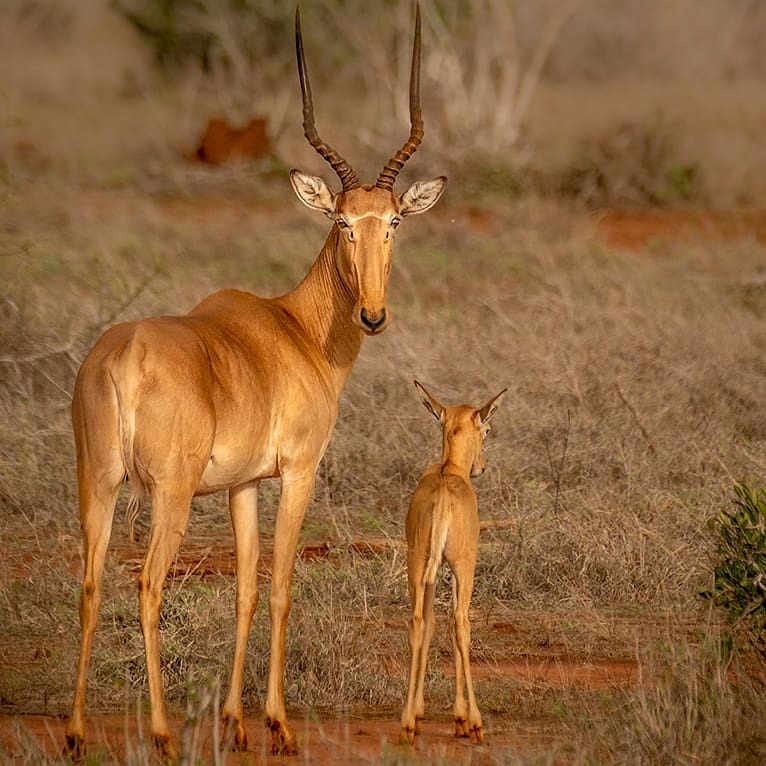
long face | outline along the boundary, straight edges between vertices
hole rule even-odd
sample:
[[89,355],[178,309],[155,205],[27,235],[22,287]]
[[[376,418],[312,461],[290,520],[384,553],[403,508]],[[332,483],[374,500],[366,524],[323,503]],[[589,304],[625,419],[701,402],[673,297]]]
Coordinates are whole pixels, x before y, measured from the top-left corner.
[[336,253],[338,269],[345,283],[356,298],[352,319],[367,335],[380,334],[388,324],[390,316],[386,301],[387,286],[392,264],[393,244],[395,232],[401,220],[396,199],[391,192],[374,187],[363,186],[338,196],[334,220],[338,233],[338,245]]

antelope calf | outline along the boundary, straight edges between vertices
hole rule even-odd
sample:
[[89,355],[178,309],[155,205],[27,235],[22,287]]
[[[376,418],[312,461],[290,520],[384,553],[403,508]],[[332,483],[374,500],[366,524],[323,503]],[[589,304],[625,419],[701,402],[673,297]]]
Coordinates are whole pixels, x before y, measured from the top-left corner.
[[[454,707],[455,736],[468,736],[473,743],[483,741],[481,715],[475,699],[469,662],[470,628],[468,612],[472,590],[480,529],[477,500],[471,479],[484,471],[483,442],[490,429],[489,422],[507,388],[479,408],[466,405],[443,407],[418,381],[414,381],[424,405],[443,426],[442,462],[430,466],[425,470],[412,497],[406,519],[406,533],[408,548],[408,582],[412,611],[409,627],[410,667],[407,700],[402,714],[400,741],[412,744],[424,714],[424,682],[428,650],[434,629],[433,612],[436,571],[444,558],[453,572],[453,609],[451,627],[455,664],[456,693]],[[468,703],[463,694],[467,686]]]

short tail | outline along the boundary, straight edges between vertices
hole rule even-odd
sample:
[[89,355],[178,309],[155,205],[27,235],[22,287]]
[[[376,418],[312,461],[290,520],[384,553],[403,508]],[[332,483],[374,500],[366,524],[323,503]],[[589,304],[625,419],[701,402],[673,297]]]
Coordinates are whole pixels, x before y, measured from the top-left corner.
[[[119,434],[121,454],[126,475],[130,485],[130,492],[126,512],[126,521],[128,529],[129,538],[132,543],[135,539],[135,523],[146,501],[147,491],[137,469],[135,455],[135,417],[136,405],[131,387],[123,382],[130,379],[126,374],[120,374],[119,367],[116,376],[114,370],[111,375],[117,400]],[[130,359],[125,359],[126,354],[118,360],[118,364],[125,365],[130,364]]]
[[423,579],[425,584],[431,584],[435,582],[437,570],[442,560],[446,543],[450,520],[450,511],[447,490],[442,486],[439,490],[433,506],[431,528],[429,556]]
[[131,488],[126,511],[126,520],[130,543],[135,542],[135,535],[134,531],[135,523],[143,507],[145,500],[145,493],[144,488],[140,481],[130,480],[130,474],[127,475],[130,482]]

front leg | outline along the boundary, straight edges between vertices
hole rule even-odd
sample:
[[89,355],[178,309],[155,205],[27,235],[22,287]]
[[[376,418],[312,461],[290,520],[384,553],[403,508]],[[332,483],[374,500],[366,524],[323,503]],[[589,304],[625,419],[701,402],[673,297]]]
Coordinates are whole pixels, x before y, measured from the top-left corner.
[[270,619],[271,623],[270,662],[266,708],[266,723],[272,734],[272,754],[297,754],[296,738],[287,721],[284,699],[284,678],[286,625],[291,605],[291,585],[298,542],[303,518],[314,487],[315,473],[292,476],[283,474],[280,501],[275,525],[272,579],[270,595]]
[[229,489],[229,504],[234,536],[237,578],[235,651],[228,697],[223,707],[222,718],[224,733],[224,744],[240,751],[247,750],[247,737],[243,723],[242,691],[247,642],[254,614],[258,604],[257,571],[259,548],[257,502],[259,482],[255,481]]

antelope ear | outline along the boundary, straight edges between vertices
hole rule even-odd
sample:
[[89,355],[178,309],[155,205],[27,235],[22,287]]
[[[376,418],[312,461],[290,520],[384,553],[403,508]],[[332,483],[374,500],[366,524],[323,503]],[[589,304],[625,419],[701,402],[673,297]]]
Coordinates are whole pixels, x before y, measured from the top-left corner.
[[402,217],[427,211],[437,203],[444,191],[447,181],[447,177],[441,176],[435,179],[428,181],[416,182],[398,198],[399,213]]
[[443,422],[445,408],[425,389],[426,388],[415,379],[414,383],[419,392],[421,400],[426,408],[439,422]]
[[319,177],[305,174],[293,168],[290,173],[290,182],[298,198],[308,207],[324,212],[327,216],[332,217],[335,211],[335,204],[337,196],[330,191],[324,181]]
[[504,395],[508,388],[504,389],[498,394],[487,402],[479,411],[480,421],[482,425],[487,423],[490,419],[501,402]]

